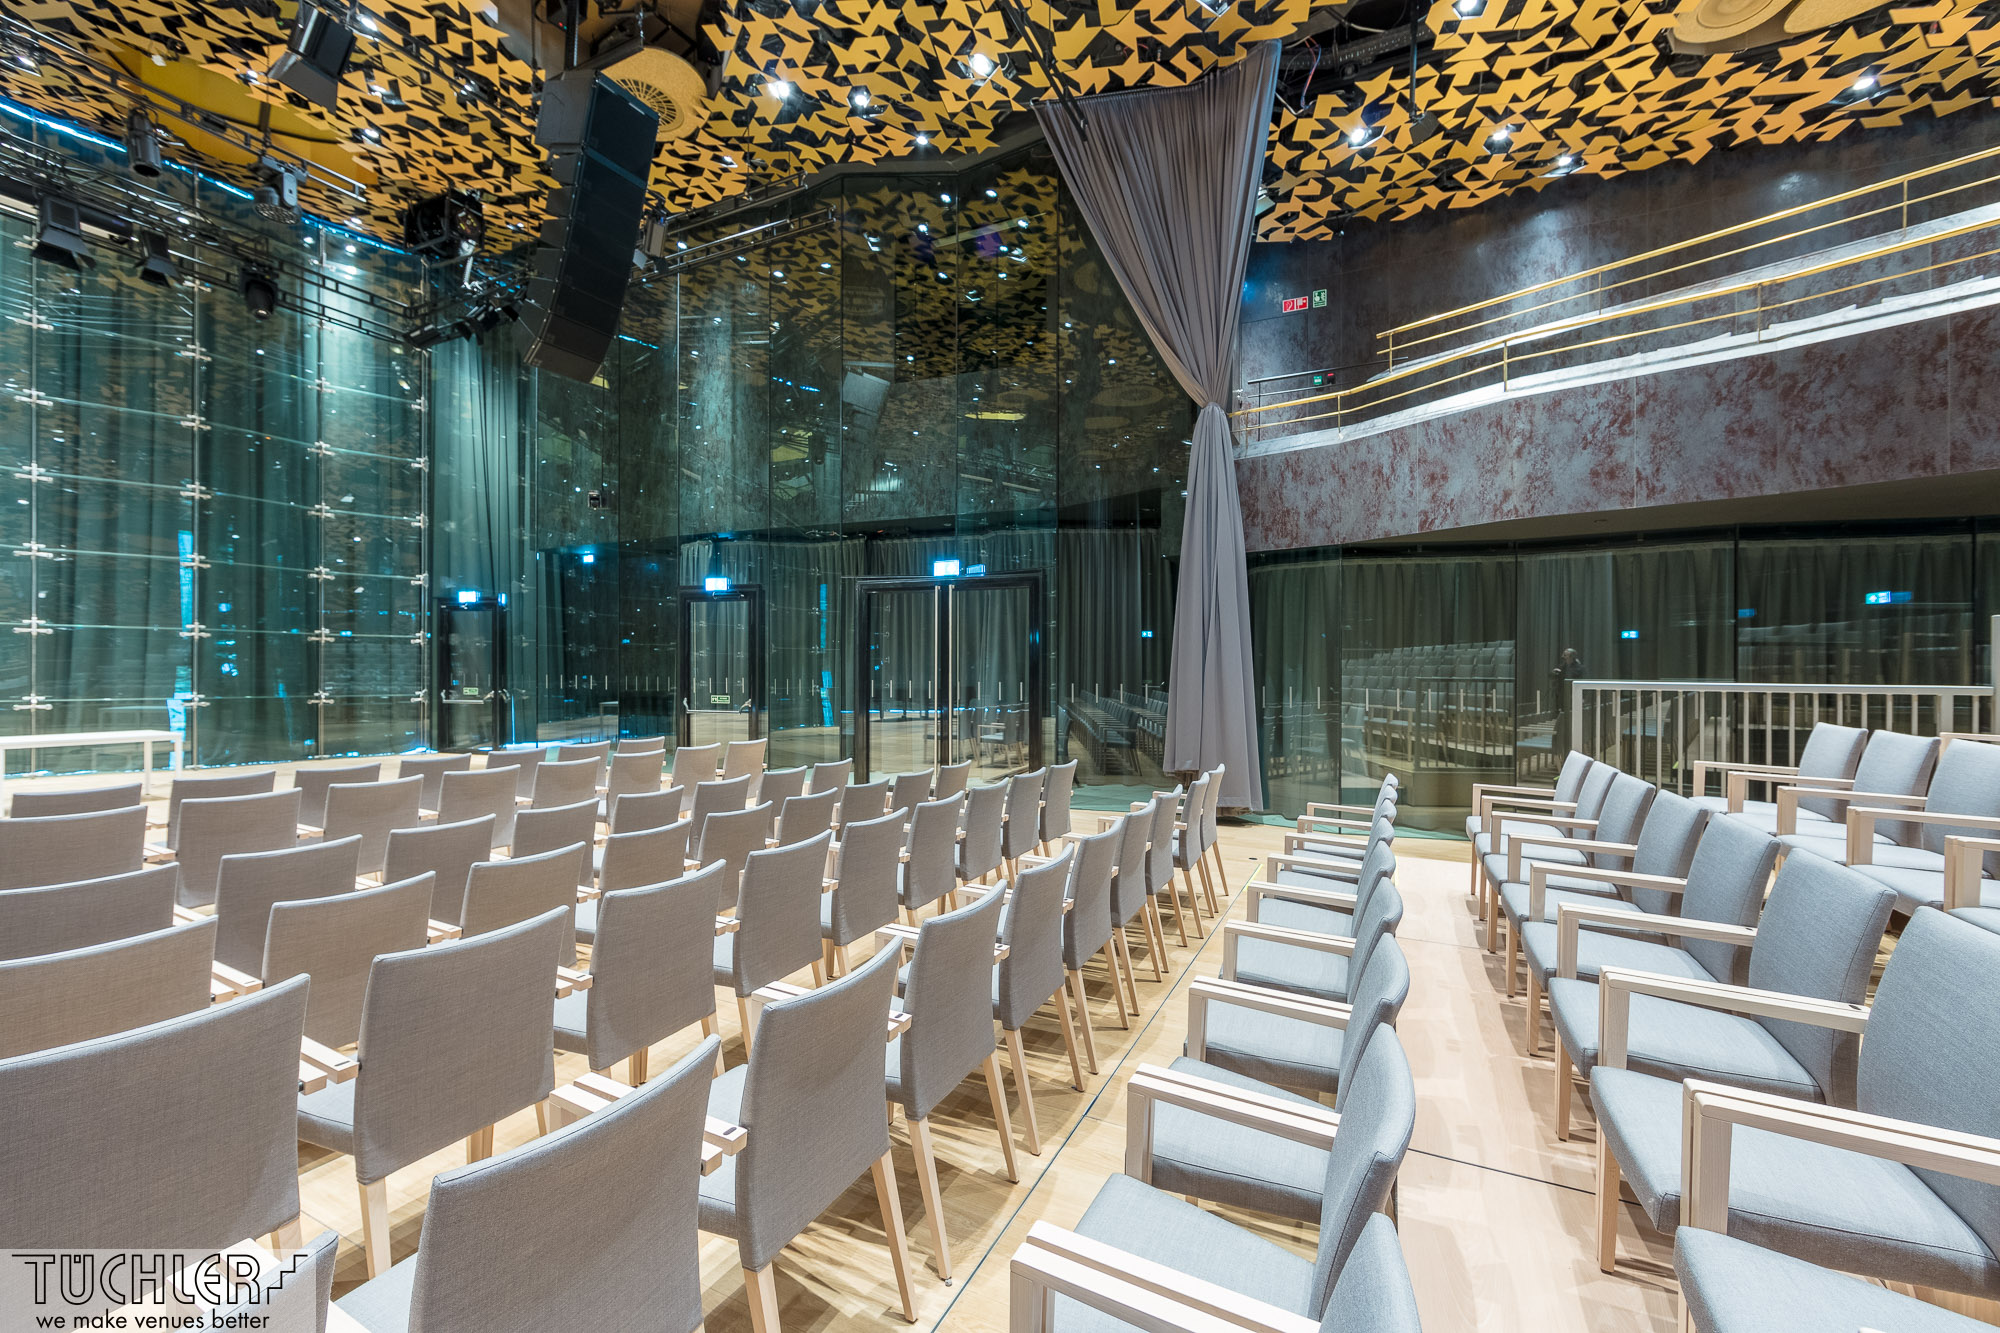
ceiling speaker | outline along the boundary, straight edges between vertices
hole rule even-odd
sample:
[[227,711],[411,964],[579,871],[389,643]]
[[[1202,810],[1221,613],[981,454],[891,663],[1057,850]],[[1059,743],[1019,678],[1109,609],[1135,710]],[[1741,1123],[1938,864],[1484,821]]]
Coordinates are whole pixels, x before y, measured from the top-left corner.
[[652,110],[658,117],[657,141],[662,143],[694,135],[707,116],[705,79],[689,62],[659,47],[646,47],[605,67],[602,71]]

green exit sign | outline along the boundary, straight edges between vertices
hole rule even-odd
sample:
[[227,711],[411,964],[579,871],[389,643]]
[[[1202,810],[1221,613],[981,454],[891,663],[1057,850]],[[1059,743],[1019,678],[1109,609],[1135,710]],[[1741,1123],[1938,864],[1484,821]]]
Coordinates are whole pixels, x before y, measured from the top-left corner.
[[1325,386],[1326,378],[1325,373],[1314,373],[1311,377],[1311,386],[1316,388]]
[[711,694],[709,698],[711,705],[729,705],[732,701],[732,696],[728,694]]
[[1328,302],[1328,289],[1317,289],[1312,292],[1311,303],[1312,308],[1317,309],[1326,307]]

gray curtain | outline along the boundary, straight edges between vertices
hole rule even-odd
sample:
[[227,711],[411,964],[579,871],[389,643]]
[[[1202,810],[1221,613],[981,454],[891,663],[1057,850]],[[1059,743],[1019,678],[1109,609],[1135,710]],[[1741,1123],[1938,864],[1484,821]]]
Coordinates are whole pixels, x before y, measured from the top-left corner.
[[1279,51],[1274,42],[1262,44],[1236,65],[1187,87],[1084,99],[1080,127],[1061,106],[1043,102],[1036,111],[1070,191],[1160,356],[1200,408],[1193,435],[1178,587],[1165,745],[1165,768],[1184,771],[1226,763],[1223,806],[1261,808],[1262,792],[1252,688],[1251,640],[1242,525],[1225,404],[1236,373],[1241,291],[1254,222],[1254,200],[1263,165]]

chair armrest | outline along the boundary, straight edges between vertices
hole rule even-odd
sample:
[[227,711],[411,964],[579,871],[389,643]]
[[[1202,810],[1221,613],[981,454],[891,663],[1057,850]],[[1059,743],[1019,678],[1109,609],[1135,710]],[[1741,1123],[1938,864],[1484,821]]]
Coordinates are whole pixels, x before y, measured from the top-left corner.
[[1733,1128],[1740,1125],[2000,1187],[2000,1139],[1729,1087],[1703,1080],[1684,1081],[1683,1224],[1726,1233]]
[[1360,861],[1288,853],[1266,855],[1264,875],[1268,878],[1275,877],[1279,867],[1291,867],[1334,875],[1351,877],[1358,874]]
[[589,973],[566,967],[558,966],[556,970],[556,998],[563,998],[579,990],[589,989],[593,980]]
[[1325,854],[1341,856],[1344,849],[1352,849],[1358,852],[1365,852],[1372,840],[1368,835],[1341,835],[1293,832],[1284,835],[1284,850],[1286,854],[1311,853],[1313,849],[1331,849]]
[[[1596,829],[1598,821],[1550,814],[1516,815],[1502,812],[1498,814],[1491,828],[1491,850],[1496,852],[1511,847],[1513,839],[1508,833],[1509,826],[1525,827],[1540,826],[1570,831],[1575,834],[1586,834]],[[1513,836],[1526,838],[1540,836],[1532,833],[1522,833]]]
[[177,855],[176,850],[163,844],[148,843],[143,845],[143,859],[149,863],[159,863],[176,860]]
[[1202,978],[1191,982],[1188,989],[1189,1017],[1186,1041],[1188,1054],[1196,1060],[1205,1059],[1205,1032],[1207,1009],[1211,1003],[1224,1003],[1275,1016],[1294,1018],[1324,1026],[1345,1029],[1353,1009],[1348,1005],[1222,978]]
[[211,978],[210,982],[211,1002],[217,1002],[237,998],[260,990],[263,983],[259,978],[216,960],[211,962]]
[[185,924],[204,919],[201,913],[177,903],[172,907],[172,923],[177,924]]
[[1524,848],[1541,846],[1553,848],[1567,848],[1588,853],[1601,853],[1620,856],[1628,861],[1636,852],[1636,844],[1616,843],[1573,837],[1553,837],[1535,836],[1510,839],[1507,845],[1507,869],[1506,882],[1515,883],[1522,882],[1521,869]]
[[[1637,887],[1657,887],[1675,894],[1684,891],[1685,881],[1662,876],[1645,875],[1634,872],[1607,872],[1605,878],[1600,881],[1593,868],[1558,865],[1537,861],[1529,863],[1529,902],[1524,921],[1540,922],[1545,919],[1547,900],[1547,877],[1552,874],[1564,874],[1578,879]],[[1591,850],[1591,844],[1579,841],[1569,841],[1565,844]],[[1598,844],[1596,850],[1609,850],[1620,846],[1613,844]]]
[[1878,820],[1886,819],[1921,824],[1967,827],[2000,832],[2000,818],[1938,812],[1862,806],[1850,806],[1847,812],[1847,860],[1850,865],[1872,864],[1875,825]]
[[1246,919],[1253,923],[1258,921],[1261,902],[1266,897],[1270,897],[1351,912],[1356,906],[1358,894],[1352,893],[1281,885],[1253,879],[1245,887],[1248,892],[1246,903]]
[[360,1066],[354,1058],[307,1037],[301,1037],[301,1063],[312,1065],[324,1072],[333,1084],[352,1080],[358,1073]]
[[717,915],[714,919],[715,925],[713,933],[717,936],[734,933],[741,929],[741,921],[735,918]]
[[296,831],[300,840],[320,839],[323,835],[323,826],[311,825],[302,822],[296,825]]
[[431,919],[426,922],[427,944],[436,944],[462,938],[464,928],[460,925]]
[[893,946],[914,948],[919,935],[919,928],[899,923],[890,923],[877,928],[874,935],[878,947]]
[[1984,853],[2000,851],[2000,838],[1977,838],[1959,835],[1946,837],[1944,855],[1944,909],[1949,910],[1965,907],[1976,907],[1982,904],[1981,880],[1983,876]]
[[1801,796],[1821,796],[1844,803],[1866,800],[1876,805],[1909,806],[1922,807],[1925,803],[1926,797],[1899,793],[1871,793],[1853,790],[1852,779],[1815,779],[1810,782],[1778,787],[1775,793],[1776,817],[1776,832],[1781,835],[1797,833],[1797,806]]
[[[1697,759],[1692,762],[1692,794],[1696,797],[1706,796],[1708,774],[1715,773],[1722,775],[1725,795],[1731,796],[1733,802],[1741,800],[1732,787],[1736,774],[1744,774],[1746,782],[1751,775],[1774,779],[1779,777],[1796,776],[1797,768],[1793,766],[1741,763],[1717,760]],[[1733,803],[1731,809],[1740,809],[1740,804]]]
[[1757,929],[1654,913],[1618,911],[1589,904],[1565,903],[1558,907],[1558,958],[1556,976],[1576,980],[1580,925],[1589,924],[1637,926],[1659,933],[1685,938],[1695,938],[1749,944],[1755,940]]
[[[748,998],[760,1005],[798,998],[815,993],[812,989],[799,986],[791,982],[779,981],[763,986],[752,992]],[[893,1039],[910,1028],[913,1016],[908,1009],[890,1009],[887,1014],[885,1042]]]
[[1074,1300],[1112,1318],[1154,1333],[1317,1333],[1318,1322],[1043,1222],[1036,1222],[1010,1262],[1011,1322],[1012,1333],[1049,1333],[1048,1312],[1056,1295]]
[[1125,1173],[1150,1184],[1155,1106],[1162,1104],[1176,1106],[1228,1123],[1261,1131],[1323,1151],[1332,1147],[1340,1116],[1328,1109],[1294,1103],[1196,1075],[1144,1063],[1127,1084],[1127,1108]]
[[1671,977],[1617,967],[1603,969],[1599,981],[1600,1002],[1599,1065],[1614,1069],[1626,1068],[1631,995],[1640,994],[1747,1016],[1783,1019],[1857,1033],[1864,1033],[1870,1011],[1868,1007],[1713,982]]
[[1238,946],[1246,938],[1351,957],[1357,942],[1353,938],[1245,921],[1226,921],[1224,925],[1223,947],[1220,974],[1223,979],[1235,980]]

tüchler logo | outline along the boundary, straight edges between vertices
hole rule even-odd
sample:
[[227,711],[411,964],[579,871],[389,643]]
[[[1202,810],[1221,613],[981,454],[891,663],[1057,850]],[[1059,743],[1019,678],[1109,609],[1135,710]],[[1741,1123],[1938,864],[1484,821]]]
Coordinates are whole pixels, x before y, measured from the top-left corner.
[[166,1332],[257,1329],[263,1333],[315,1333],[317,1299],[308,1250],[276,1255],[244,1244],[227,1250],[19,1250],[0,1254],[0,1333],[33,1330],[151,1330]]

